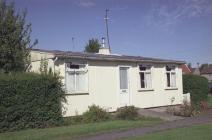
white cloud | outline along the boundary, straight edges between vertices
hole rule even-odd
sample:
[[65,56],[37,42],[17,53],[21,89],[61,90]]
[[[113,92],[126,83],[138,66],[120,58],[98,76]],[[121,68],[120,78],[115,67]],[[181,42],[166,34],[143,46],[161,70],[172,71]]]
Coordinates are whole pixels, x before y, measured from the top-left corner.
[[203,16],[208,15],[212,15],[212,1],[208,0],[182,0],[180,1],[171,1],[171,3],[162,3],[164,4],[158,3],[152,3],[150,12],[148,13],[146,17],[147,25],[159,28],[166,28],[170,26],[173,26],[181,22],[190,18],[200,17]]
[[120,6],[118,7],[110,8],[110,10],[115,11],[123,11],[128,9],[128,6]]
[[80,0],[78,4],[78,5],[82,7],[86,7],[87,8],[96,6],[96,3],[92,0]]

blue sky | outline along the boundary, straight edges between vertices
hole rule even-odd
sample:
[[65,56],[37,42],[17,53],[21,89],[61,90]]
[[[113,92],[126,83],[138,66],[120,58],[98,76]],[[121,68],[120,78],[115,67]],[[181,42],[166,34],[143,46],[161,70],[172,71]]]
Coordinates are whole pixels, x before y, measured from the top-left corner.
[[[160,58],[183,60],[190,62],[195,66],[197,62],[204,63],[212,63],[212,0],[15,0],[15,4],[18,11],[20,11],[26,8],[28,12],[27,17],[27,21],[32,23],[32,39],[38,38],[39,42],[36,48],[51,49],[77,51],[83,51],[85,45],[89,39],[94,38],[100,39],[106,34],[105,28],[104,17],[106,8],[110,9],[109,14],[109,30],[112,53],[120,54],[135,55]],[[72,37],[75,37],[75,48],[73,48],[72,42]]]

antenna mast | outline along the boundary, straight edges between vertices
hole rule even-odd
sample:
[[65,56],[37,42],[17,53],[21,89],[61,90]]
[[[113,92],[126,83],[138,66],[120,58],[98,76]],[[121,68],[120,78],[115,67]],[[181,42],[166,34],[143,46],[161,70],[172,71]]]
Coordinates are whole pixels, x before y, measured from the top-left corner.
[[104,19],[105,19],[106,28],[107,40],[108,46],[110,51],[111,51],[109,37],[108,24],[108,18],[109,20],[108,15],[109,9],[106,9],[106,14]]
[[72,43],[73,47],[72,45],[73,49],[74,51],[75,49],[74,39],[76,38],[72,37]]

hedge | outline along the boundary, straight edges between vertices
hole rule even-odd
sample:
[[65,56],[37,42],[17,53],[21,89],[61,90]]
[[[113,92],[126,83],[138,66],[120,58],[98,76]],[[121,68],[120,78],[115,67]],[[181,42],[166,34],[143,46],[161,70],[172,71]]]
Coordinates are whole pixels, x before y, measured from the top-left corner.
[[186,74],[187,75],[183,75],[183,92],[186,93],[190,93],[191,97],[191,100],[192,104],[199,106],[199,105],[201,101],[206,101],[208,96],[209,91],[208,86],[208,81],[205,77],[199,76],[198,75]]
[[65,101],[64,94],[61,83],[58,77],[50,75],[42,75],[31,73],[23,73],[21,74],[12,74],[8,75],[4,74],[0,74],[0,132],[18,130],[28,128],[41,128],[53,126],[58,125],[62,122],[62,115],[61,111],[62,111],[61,101]]

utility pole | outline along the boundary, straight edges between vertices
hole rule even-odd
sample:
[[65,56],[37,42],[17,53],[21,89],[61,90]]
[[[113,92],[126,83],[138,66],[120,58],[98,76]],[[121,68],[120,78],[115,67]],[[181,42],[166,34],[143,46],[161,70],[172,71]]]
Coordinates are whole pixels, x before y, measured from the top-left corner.
[[72,37],[72,42],[73,52],[75,50],[74,37]]
[[105,18],[106,31],[107,37],[107,41],[110,52],[111,50],[110,45],[109,36],[108,23],[108,18],[109,20],[108,15],[109,9],[106,9],[106,14],[104,20]]

